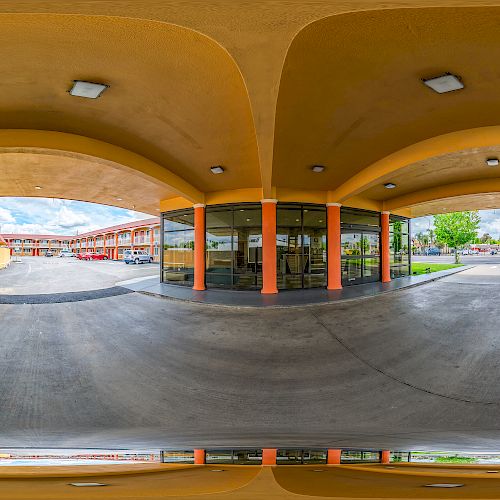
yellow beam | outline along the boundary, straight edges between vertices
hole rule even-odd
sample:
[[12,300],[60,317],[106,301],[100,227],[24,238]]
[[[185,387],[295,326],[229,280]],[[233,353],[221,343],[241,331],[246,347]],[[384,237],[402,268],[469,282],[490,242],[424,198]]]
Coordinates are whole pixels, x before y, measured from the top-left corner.
[[473,148],[490,147],[500,144],[500,125],[463,130],[442,135],[425,140],[396,152],[370,165],[352,177],[336,189],[329,192],[329,201],[341,202],[348,198],[356,195],[378,183],[390,180],[390,175],[407,166],[420,161],[462,150]]
[[384,210],[392,211],[413,206],[432,201],[457,197],[467,195],[494,193],[496,192],[500,193],[500,178],[487,179],[482,179],[471,181],[460,182],[431,188],[393,198],[384,202]]
[[204,194],[183,179],[166,168],[142,156],[120,147],[101,141],[78,135],[54,131],[14,129],[0,130],[0,152],[19,152],[48,151],[53,152],[58,151],[91,157],[101,161],[108,161],[121,166],[125,169],[131,170],[143,177],[164,184],[181,196],[195,203],[204,202]]

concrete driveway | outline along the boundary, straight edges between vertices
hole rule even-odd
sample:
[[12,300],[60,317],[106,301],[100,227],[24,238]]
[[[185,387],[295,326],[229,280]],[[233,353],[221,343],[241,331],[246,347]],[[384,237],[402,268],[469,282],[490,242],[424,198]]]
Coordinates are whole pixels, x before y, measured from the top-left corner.
[[[126,295],[71,303],[0,305],[0,440],[2,446],[93,447],[327,446],[407,449],[499,449],[500,439],[498,416],[500,409],[500,342],[498,334],[500,291],[499,281],[484,284],[480,268],[458,283],[459,275],[425,285],[366,299],[308,308],[242,310],[187,303],[131,293]],[[110,263],[87,263],[97,269],[111,269]],[[80,269],[79,263],[67,263],[68,268]]]
[[100,289],[114,286],[119,281],[149,276],[159,276],[159,264],[150,264],[128,265],[121,261],[81,261],[75,258],[43,257],[21,257],[17,262],[13,261],[8,268],[0,271],[0,294],[41,294],[71,292]]

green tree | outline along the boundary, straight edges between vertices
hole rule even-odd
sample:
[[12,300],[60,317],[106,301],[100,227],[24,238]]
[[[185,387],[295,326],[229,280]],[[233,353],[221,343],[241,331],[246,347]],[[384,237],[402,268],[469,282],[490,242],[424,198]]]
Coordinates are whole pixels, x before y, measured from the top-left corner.
[[460,262],[458,250],[466,244],[474,241],[477,236],[477,232],[479,225],[481,219],[477,211],[467,211],[463,212],[458,212],[443,214],[434,216],[435,235],[438,242],[446,244],[449,247],[455,249],[455,264]]
[[490,233],[484,233],[480,238],[480,242],[483,243],[490,243],[492,239],[492,237],[488,234]]

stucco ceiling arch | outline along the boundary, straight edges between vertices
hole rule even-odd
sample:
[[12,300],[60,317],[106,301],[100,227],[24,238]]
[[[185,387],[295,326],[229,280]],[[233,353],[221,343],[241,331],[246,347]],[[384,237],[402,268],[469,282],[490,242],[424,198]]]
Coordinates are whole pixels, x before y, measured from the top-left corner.
[[[390,180],[390,174],[416,161],[467,148],[480,148],[500,144],[497,117],[500,105],[497,89],[500,79],[489,63],[492,54],[500,51],[500,44],[495,35],[495,26],[500,20],[500,9],[496,7],[466,6],[458,8],[437,7],[363,11],[332,16],[311,23],[298,33],[291,44],[284,64],[276,114],[273,173],[273,185],[294,189],[308,185],[312,189],[328,190],[328,201],[341,202],[361,196],[372,186]],[[465,90],[447,95],[436,94],[422,84],[421,78],[435,76],[451,70],[464,78]],[[313,164],[325,165],[325,172],[316,176],[310,172]],[[387,190],[387,198],[395,195]]]
[[[4,61],[3,76],[0,86],[0,130],[31,129],[15,147],[38,147],[25,141],[36,136],[35,132],[61,132],[51,139],[62,139],[61,149],[65,148],[68,137],[80,137],[80,143],[86,139],[96,147],[95,158],[106,149],[96,144],[106,144],[108,154],[114,145],[114,153],[130,163],[125,167],[147,170],[150,175],[171,188],[171,197],[180,196],[191,202],[203,201],[205,192],[260,186],[260,175],[254,126],[248,96],[242,76],[234,60],[222,46],[209,37],[191,29],[158,21],[119,17],[58,14],[12,14],[0,13],[0,60]],[[74,79],[102,82],[110,86],[99,99],[89,100],[71,96],[67,92]],[[212,175],[209,167],[219,164],[227,166],[227,172],[222,178]]]

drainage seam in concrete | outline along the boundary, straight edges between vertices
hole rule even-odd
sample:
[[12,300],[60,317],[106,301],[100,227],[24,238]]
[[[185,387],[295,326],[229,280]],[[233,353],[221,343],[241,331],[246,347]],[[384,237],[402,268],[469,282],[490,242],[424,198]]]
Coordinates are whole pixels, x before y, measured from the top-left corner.
[[110,297],[134,293],[134,291],[127,288],[114,286],[109,288],[85,291],[44,294],[18,295],[0,295],[0,304],[46,304],[59,303],[78,302]]
[[312,312],[311,314],[330,336],[355,358],[366,366],[388,378],[398,383],[406,386],[418,391],[439,397],[460,402],[481,405],[498,405],[498,402],[490,401],[478,401],[460,398],[432,391],[412,384],[396,377],[382,370],[358,354],[339,337],[329,329],[327,325],[315,314]]

